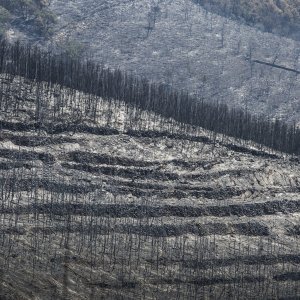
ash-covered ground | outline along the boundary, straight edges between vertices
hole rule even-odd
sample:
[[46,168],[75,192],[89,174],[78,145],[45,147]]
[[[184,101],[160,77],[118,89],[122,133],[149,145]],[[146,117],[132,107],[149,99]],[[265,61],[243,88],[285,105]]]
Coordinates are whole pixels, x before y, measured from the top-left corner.
[[0,237],[0,283],[1,299],[163,299],[167,296],[171,299],[296,299],[300,296],[299,211],[300,166],[298,158],[275,152],[252,143],[223,136],[198,128],[193,128],[148,112],[140,111],[117,101],[108,101],[56,85],[38,84],[22,78],[1,74],[0,161],[1,222]]

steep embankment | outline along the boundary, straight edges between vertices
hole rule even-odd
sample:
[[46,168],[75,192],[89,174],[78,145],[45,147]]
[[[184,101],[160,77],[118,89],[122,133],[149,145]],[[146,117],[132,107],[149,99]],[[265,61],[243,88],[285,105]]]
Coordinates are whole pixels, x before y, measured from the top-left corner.
[[0,233],[1,297],[5,299],[30,299],[37,297],[44,299],[161,299],[167,296],[171,299],[216,298],[229,299],[275,299],[300,296],[299,273],[300,167],[297,159],[262,149],[198,128],[194,128],[125,105],[117,101],[107,101],[84,93],[45,83],[35,84],[26,79],[1,75],[0,157],[1,227]]

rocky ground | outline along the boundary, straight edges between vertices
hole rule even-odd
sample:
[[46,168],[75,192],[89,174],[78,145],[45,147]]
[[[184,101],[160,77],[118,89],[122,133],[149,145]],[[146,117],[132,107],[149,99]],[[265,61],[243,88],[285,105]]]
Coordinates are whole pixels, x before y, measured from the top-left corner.
[[[299,211],[300,167],[298,158],[292,157],[227,137],[219,136],[199,128],[191,128],[146,112],[142,112],[115,101],[108,102],[90,95],[56,86],[38,85],[25,79],[1,75],[0,118],[0,190],[1,194],[0,269],[1,299],[162,299],[166,297],[173,299],[296,299],[300,296]],[[91,115],[91,103],[97,103],[96,115]]]

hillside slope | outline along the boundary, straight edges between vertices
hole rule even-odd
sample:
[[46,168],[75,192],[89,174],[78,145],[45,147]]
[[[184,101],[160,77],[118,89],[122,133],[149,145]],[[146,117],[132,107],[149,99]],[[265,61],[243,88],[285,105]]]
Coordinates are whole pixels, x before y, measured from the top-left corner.
[[[299,75],[288,71],[254,63],[258,60],[297,70],[300,70],[300,45],[298,41],[264,32],[210,12],[191,0],[183,1],[123,1],[115,0],[103,1],[83,0],[67,1],[53,0],[48,8],[57,18],[57,23],[54,27],[51,39],[45,41],[42,37],[34,39],[35,43],[39,43],[50,50],[66,51],[78,56],[86,55],[111,68],[120,68],[130,73],[150,79],[157,82],[164,82],[178,89],[183,89],[209,101],[226,103],[232,107],[240,107],[255,114],[262,114],[271,118],[277,117],[291,123],[300,121],[300,111],[299,102],[300,86]],[[19,31],[16,25],[6,34],[12,39],[20,38],[26,40],[31,38],[30,32]]]
[[[74,56],[86,55],[111,68],[119,68],[139,76],[143,76],[157,82],[164,82],[178,89],[184,89],[207,100],[221,103],[225,102],[232,107],[240,107],[254,114],[262,114],[270,118],[278,118],[293,123],[300,123],[300,111],[299,104],[300,86],[299,75],[285,70],[254,63],[257,60],[300,71],[300,42],[288,38],[265,32],[211,12],[214,11],[191,0],[162,1],[127,1],[111,0],[107,1],[81,0],[68,1],[52,0],[47,10],[57,20],[51,27],[51,33],[47,38],[21,23],[12,24],[6,34],[12,40],[19,39],[42,45],[46,49],[67,52]],[[253,2],[243,1],[242,12]],[[262,15],[261,5],[257,5],[258,15]],[[219,5],[222,1],[212,1]],[[261,1],[259,3],[272,3]]]
[[[300,164],[296,158],[265,149],[260,150],[254,145],[192,127],[126,105],[117,101],[108,101],[57,85],[37,84],[23,78],[2,74],[0,78],[1,91],[0,144],[0,183],[1,201],[0,269],[1,299],[162,299],[166,297],[173,299],[293,299],[300,296],[299,212]],[[97,102],[96,110],[91,106]]]

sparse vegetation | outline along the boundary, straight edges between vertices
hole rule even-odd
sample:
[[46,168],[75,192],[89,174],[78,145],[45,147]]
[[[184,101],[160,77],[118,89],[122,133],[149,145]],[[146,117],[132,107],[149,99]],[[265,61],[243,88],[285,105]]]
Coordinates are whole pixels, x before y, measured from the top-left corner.
[[5,26],[7,22],[11,19],[11,16],[10,12],[6,9],[4,7],[0,6],[0,34],[3,34],[4,32]]
[[258,26],[262,29],[271,32],[289,35],[297,35],[300,28],[300,0],[269,0],[265,1],[257,0],[193,0],[208,9],[219,13],[223,15],[237,18],[245,21],[249,24]]
[[9,14],[10,18],[6,18],[6,23],[8,20],[12,21],[16,19],[16,18],[20,18],[24,21],[26,25],[33,25],[38,32],[46,36],[51,34],[51,27],[54,22],[55,24],[55,16],[47,9],[48,1],[40,0],[0,0],[0,8],[5,11]]

